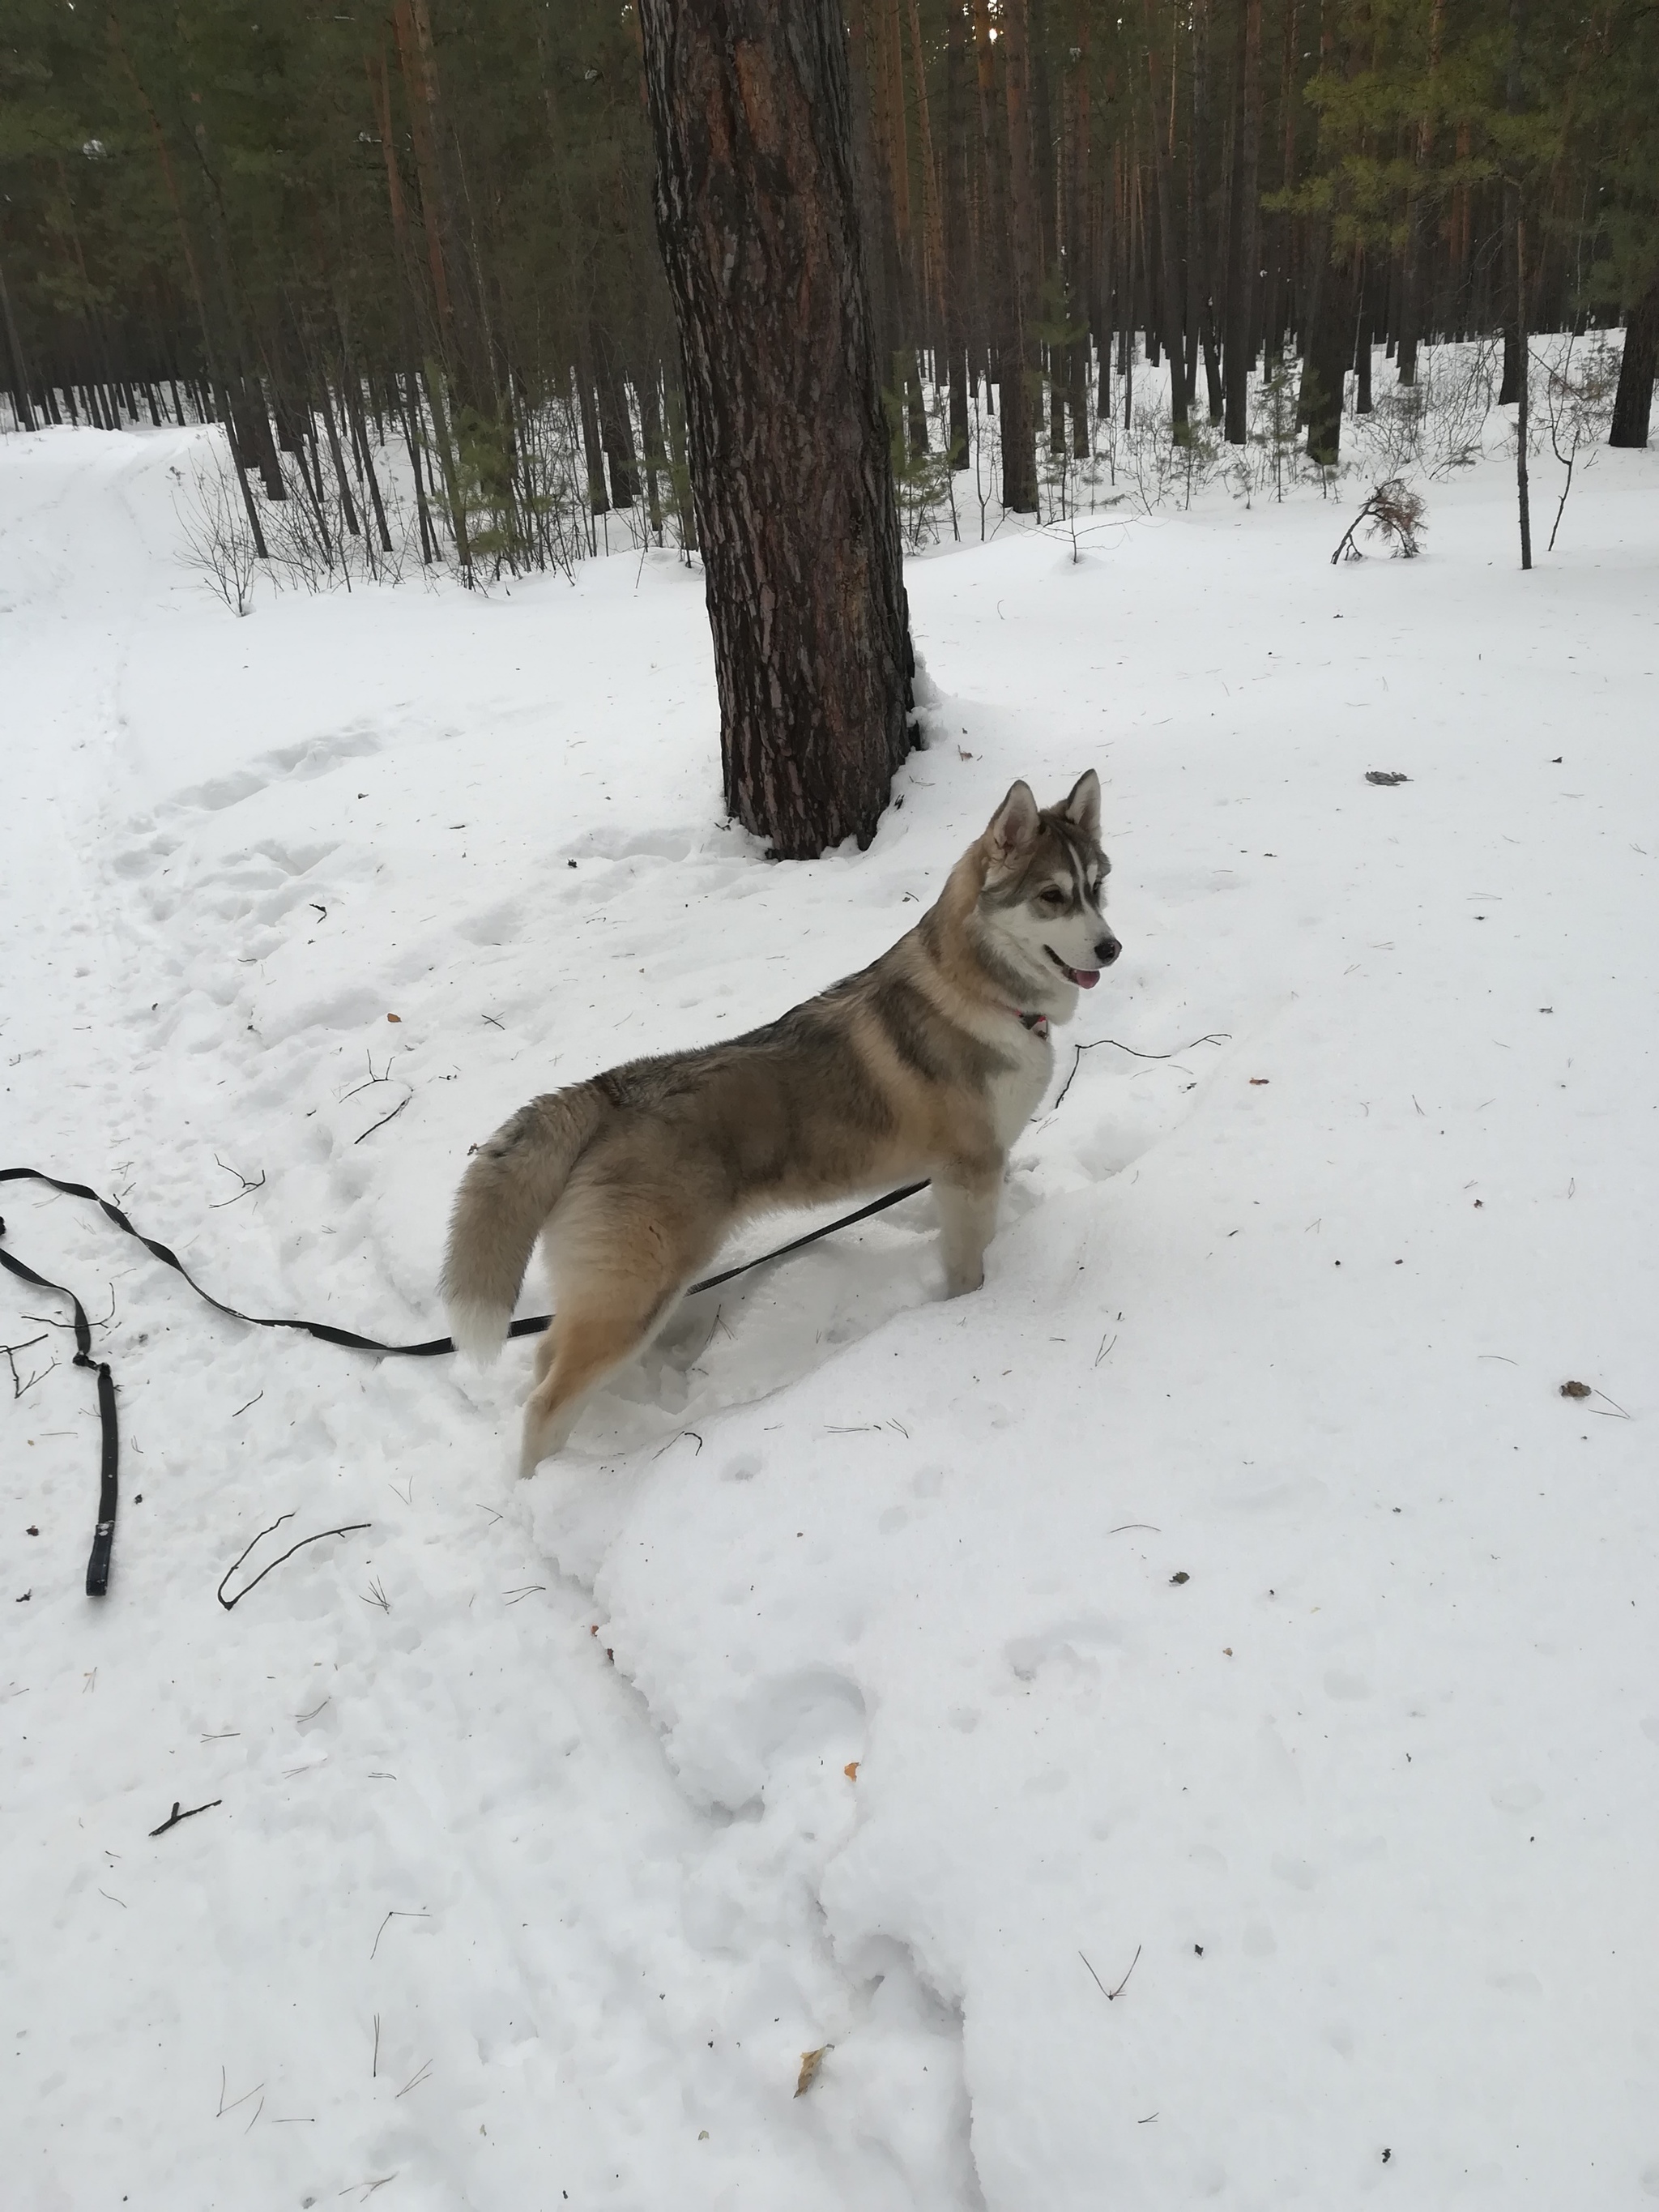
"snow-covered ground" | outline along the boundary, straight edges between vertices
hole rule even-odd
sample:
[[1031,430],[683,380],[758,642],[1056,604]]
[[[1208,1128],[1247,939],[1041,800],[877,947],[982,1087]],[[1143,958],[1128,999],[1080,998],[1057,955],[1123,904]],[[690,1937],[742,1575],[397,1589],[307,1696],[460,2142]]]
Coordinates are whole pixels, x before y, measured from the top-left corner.
[[[1048,799],[1101,769],[1122,957],[1065,1039],[1091,1048],[1020,1142],[983,1292],[941,1304],[925,1198],[702,1301],[529,1486],[511,1475],[525,1346],[493,1373],[367,1358],[224,1322],[83,1204],[8,1186],[7,1249],[84,1296],[121,1389],[125,1492],[108,1599],[81,1591],[97,1490],[94,1400],[43,1301],[0,1277],[20,1385],[3,1371],[4,2197],[28,2212],[328,2205],[842,2212],[1166,2212],[1172,2206],[1626,2207],[1659,2197],[1659,1511],[1655,1504],[1659,457],[1604,453],[1575,487],[1556,556],[1518,574],[1508,472],[1496,461],[1431,491],[1427,557],[1329,566],[1347,511],[1318,500],[1097,523],[1083,546],[1028,534],[910,568],[931,730],[871,851],[776,868],[722,821],[702,581],[668,556],[618,558],[484,599],[447,586],[273,601],[238,622],[177,565],[173,491],[193,435],[0,439],[3,1164],[32,1164],[113,1194],[223,1299],[407,1339],[434,1333],[441,1228],[466,1148],[532,1093],[635,1054],[737,1032],[867,960],[910,925],[1016,774]],[[278,1516],[246,1573],[301,1534],[372,1523],[301,1552],[227,1613],[215,1586]],[[213,1808],[151,1839],[174,1801]]]

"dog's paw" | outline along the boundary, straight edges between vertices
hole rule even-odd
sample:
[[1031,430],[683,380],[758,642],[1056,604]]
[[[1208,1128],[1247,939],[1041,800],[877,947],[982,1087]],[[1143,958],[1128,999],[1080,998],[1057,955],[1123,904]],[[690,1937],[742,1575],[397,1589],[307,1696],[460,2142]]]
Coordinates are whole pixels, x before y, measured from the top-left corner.
[[984,1282],[984,1267],[981,1264],[971,1272],[962,1270],[946,1271],[944,1295],[948,1299],[974,1292],[981,1288]]

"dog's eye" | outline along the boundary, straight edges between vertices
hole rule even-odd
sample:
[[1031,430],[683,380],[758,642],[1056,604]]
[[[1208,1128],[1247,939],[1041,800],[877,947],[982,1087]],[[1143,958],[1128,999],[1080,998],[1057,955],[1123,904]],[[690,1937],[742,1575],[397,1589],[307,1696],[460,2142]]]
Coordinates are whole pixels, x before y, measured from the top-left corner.
[[1057,887],[1050,886],[1044,890],[1041,895],[1041,902],[1051,908],[1057,908],[1064,903],[1064,896]]

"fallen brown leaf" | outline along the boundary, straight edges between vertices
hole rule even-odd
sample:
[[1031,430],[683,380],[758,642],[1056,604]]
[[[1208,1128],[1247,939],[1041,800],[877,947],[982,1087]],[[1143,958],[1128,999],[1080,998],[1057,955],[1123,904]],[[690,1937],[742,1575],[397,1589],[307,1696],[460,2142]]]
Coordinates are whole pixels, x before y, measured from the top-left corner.
[[802,2053],[795,2096],[799,2097],[806,2092],[817,2077],[824,2057],[830,2047],[827,2045]]

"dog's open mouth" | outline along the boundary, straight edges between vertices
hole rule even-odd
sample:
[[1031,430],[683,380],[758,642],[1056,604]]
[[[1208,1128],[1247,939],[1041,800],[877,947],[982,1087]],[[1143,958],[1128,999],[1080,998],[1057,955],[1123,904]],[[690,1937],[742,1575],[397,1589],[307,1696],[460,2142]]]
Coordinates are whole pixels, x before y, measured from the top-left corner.
[[1093,988],[1098,981],[1100,971],[1097,969],[1075,969],[1060,959],[1046,944],[1043,948],[1048,957],[1073,984],[1085,989]]

